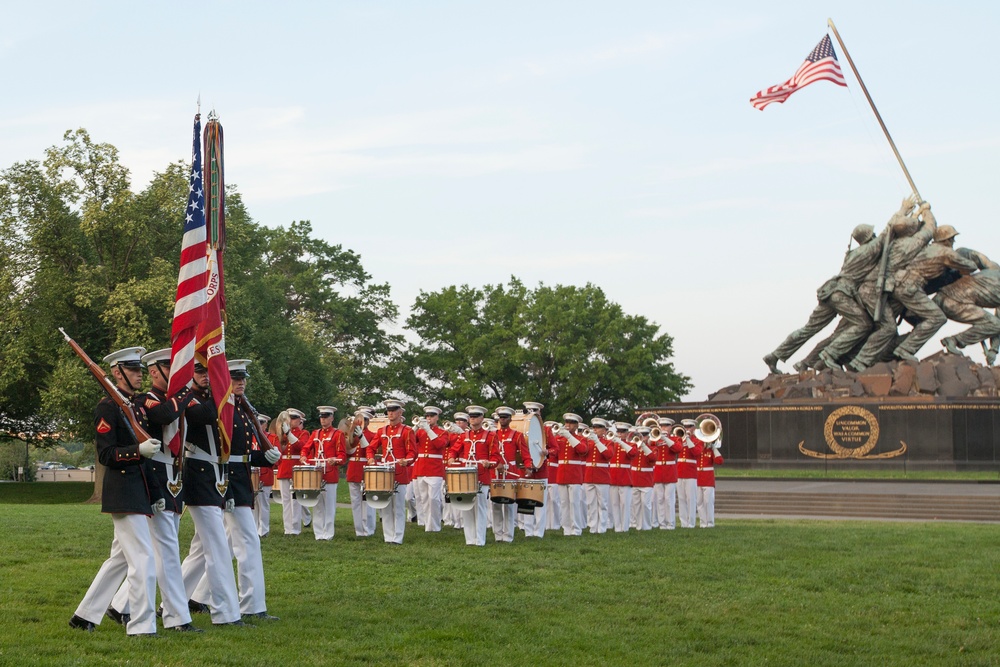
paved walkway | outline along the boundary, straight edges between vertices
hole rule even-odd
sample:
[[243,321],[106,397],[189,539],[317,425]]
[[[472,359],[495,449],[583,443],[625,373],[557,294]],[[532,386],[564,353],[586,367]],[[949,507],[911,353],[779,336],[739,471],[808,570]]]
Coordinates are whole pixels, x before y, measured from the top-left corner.
[[876,481],[848,480],[820,480],[748,478],[747,479],[717,478],[717,493],[722,494],[728,491],[748,491],[753,492],[831,494],[842,495],[860,493],[866,494],[968,496],[1000,497],[1000,480],[994,481],[947,482],[927,481],[886,480]]

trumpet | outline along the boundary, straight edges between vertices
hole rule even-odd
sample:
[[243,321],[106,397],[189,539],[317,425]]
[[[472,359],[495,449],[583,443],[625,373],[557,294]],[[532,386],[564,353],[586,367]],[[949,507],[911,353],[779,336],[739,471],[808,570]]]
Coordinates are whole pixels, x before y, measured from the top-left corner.
[[635,433],[629,438],[629,442],[630,442],[637,445],[642,443],[643,439],[641,435],[637,433]]
[[707,413],[698,416],[696,420],[698,424],[694,434],[696,438],[707,444],[714,442],[722,437],[722,424],[720,419],[713,414]]
[[654,426],[650,428],[649,441],[652,442],[659,442],[663,437],[661,428]]
[[686,429],[683,425],[677,424],[671,428],[670,435],[679,438],[683,438],[687,433]]

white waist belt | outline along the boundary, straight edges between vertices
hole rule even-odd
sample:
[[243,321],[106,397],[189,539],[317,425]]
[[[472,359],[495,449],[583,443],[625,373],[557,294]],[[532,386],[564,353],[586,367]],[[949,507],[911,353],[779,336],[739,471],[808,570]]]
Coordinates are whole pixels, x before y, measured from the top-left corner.
[[607,463],[595,463],[591,464],[592,467],[603,468],[607,468],[611,467],[611,464]]
[[190,458],[215,464],[220,464],[218,457],[213,457],[202,449],[191,446],[186,446],[186,458]]
[[443,459],[443,455],[437,454],[418,454],[418,458],[424,458]]
[[640,472],[653,472],[654,469],[651,467],[649,468],[644,468],[634,469],[635,471]]
[[250,455],[231,455],[228,460],[229,463],[246,463],[250,462]]
[[282,455],[282,459],[285,460],[298,460],[302,457],[299,455]]
[[653,465],[660,466],[665,466],[676,465],[676,461],[666,461],[664,462],[657,462]]
[[699,472],[710,471],[714,471],[714,467],[705,467],[703,468],[699,468],[698,470]]
[[578,465],[585,465],[587,461],[569,460],[564,460],[560,462],[561,464]]
[[157,451],[152,458],[152,460],[161,463],[168,465],[173,465],[175,461],[174,457],[169,452]]

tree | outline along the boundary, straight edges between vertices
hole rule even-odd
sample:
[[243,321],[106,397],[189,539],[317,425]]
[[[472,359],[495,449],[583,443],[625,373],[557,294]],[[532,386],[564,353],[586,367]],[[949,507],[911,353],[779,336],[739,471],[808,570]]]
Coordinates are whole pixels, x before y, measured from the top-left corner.
[[677,373],[669,360],[672,354],[672,338],[642,316],[625,315],[620,306],[608,301],[602,290],[588,283],[585,287],[540,285],[531,291],[513,276],[508,285],[488,285],[481,290],[464,285],[418,295],[406,325],[421,337],[421,342],[409,345],[403,363],[413,371],[415,394],[459,408],[469,402],[516,405],[527,399],[546,403],[548,415],[571,411],[585,415],[629,419],[635,406],[678,400],[690,386],[688,377]]

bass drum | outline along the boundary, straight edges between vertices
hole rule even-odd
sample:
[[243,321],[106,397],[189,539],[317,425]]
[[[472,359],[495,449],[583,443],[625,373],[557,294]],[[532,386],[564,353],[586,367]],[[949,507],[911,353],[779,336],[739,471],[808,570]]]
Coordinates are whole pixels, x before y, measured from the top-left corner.
[[545,434],[543,423],[539,415],[535,413],[526,413],[519,411],[511,419],[511,428],[521,432],[524,436],[528,445],[534,468],[540,468],[546,457]]

